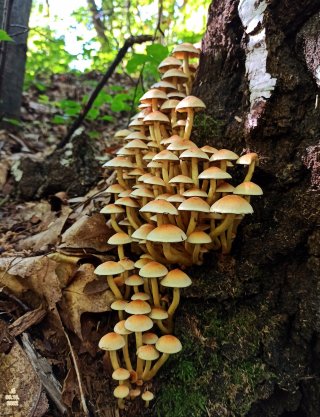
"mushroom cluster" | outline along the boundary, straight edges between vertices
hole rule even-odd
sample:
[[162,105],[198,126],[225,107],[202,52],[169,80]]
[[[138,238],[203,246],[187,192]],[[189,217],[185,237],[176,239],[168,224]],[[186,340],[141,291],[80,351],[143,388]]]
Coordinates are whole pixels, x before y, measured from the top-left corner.
[[[133,399],[141,395],[147,406],[154,395],[146,389],[146,383],[152,379],[171,354],[179,352],[182,347],[180,342],[173,334],[173,317],[179,303],[180,289],[191,285],[191,279],[180,269],[193,264],[201,265],[205,253],[211,250],[220,250],[224,255],[229,253],[239,225],[245,215],[254,212],[250,203],[251,196],[263,194],[261,188],[251,181],[258,158],[257,153],[248,153],[240,157],[230,150],[204,146],[200,148],[191,140],[191,136],[195,113],[205,109],[205,104],[197,97],[190,95],[196,66],[189,61],[199,56],[199,50],[191,44],[184,43],[175,47],[171,56],[162,61],[158,68],[163,78],[141,97],[139,106],[140,112],[133,117],[128,129],[117,132],[116,136],[126,144],[117,151],[117,156],[104,164],[105,168],[116,170],[117,182],[108,187],[107,192],[113,195],[113,201],[100,211],[109,216],[109,223],[116,233],[107,242],[117,247],[119,262],[108,261],[98,266],[94,273],[105,276],[116,300],[110,307],[118,312],[118,320],[113,332],[107,334],[100,339],[99,347],[109,352],[113,370],[112,378],[120,382],[114,391],[120,409],[124,407],[124,398]],[[243,183],[236,186],[229,182],[232,178],[230,172],[235,164],[248,166]]]

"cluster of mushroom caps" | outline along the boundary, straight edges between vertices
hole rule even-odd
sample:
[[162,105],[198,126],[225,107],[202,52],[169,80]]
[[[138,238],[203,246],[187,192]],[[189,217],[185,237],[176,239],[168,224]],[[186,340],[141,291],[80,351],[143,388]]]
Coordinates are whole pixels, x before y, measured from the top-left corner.
[[[195,66],[190,64],[190,59],[199,57],[199,50],[189,43],[176,45],[171,56],[162,61],[158,68],[163,78],[141,97],[140,112],[132,118],[129,128],[116,133],[116,137],[124,141],[125,145],[117,151],[117,156],[103,165],[116,171],[117,182],[108,188],[107,192],[113,195],[113,201],[100,211],[110,217],[109,223],[116,233],[107,242],[118,247],[119,262],[106,262],[97,267],[94,273],[106,276],[116,300],[111,307],[118,312],[119,320],[114,329],[100,340],[99,346],[110,352],[110,358],[114,369],[113,378],[120,381],[113,394],[119,399],[119,407],[124,408],[123,398],[134,398],[139,395],[145,382],[150,381],[171,354],[181,350],[181,343],[173,334],[173,316],[179,303],[180,289],[191,284],[190,278],[180,269],[168,269],[180,266],[202,265],[204,253],[213,250],[221,250],[223,254],[229,253],[239,224],[245,215],[253,212],[250,202],[251,195],[262,195],[262,188],[250,181],[259,158],[256,153],[248,153],[240,157],[230,150],[204,146],[200,149],[191,139],[191,135],[195,112],[205,109],[205,104],[198,98],[190,94]],[[247,171],[243,182],[236,187],[227,182],[232,178],[229,172],[235,164],[247,166]],[[142,395],[147,405],[153,394],[146,390]],[[131,349],[130,333],[135,333],[135,349]],[[136,366],[132,366],[132,351],[137,353]],[[127,253],[136,258],[135,263],[125,255],[125,244]],[[157,327],[157,334],[148,332],[153,326]],[[117,352],[122,351],[120,363]]]

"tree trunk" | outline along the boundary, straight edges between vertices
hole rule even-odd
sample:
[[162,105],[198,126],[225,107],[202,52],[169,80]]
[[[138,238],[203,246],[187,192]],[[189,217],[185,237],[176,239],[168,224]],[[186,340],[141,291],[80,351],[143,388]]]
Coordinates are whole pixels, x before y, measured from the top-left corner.
[[[9,33],[15,41],[6,43],[6,53],[1,56],[4,61],[3,70],[0,74],[0,116],[10,118],[19,118],[21,104],[23,84],[25,69],[27,45],[26,47],[28,31],[28,24],[31,8],[32,0],[13,0],[9,29]],[[6,0],[0,0],[0,16],[3,16]]]
[[[269,0],[214,0],[210,8],[207,30],[202,43],[202,54],[193,94],[203,99],[207,106],[206,115],[197,117],[194,140],[201,146],[207,144],[220,148],[228,148],[238,153],[257,152],[261,162],[252,179],[264,189],[264,195],[251,200],[255,212],[241,223],[230,255],[209,255],[203,267],[195,267],[188,271],[195,282],[185,293],[184,302],[176,324],[176,332],[184,347],[183,352],[172,359],[159,377],[157,412],[163,417],[191,416],[198,417],[210,416],[287,417],[319,417],[320,403],[319,369],[320,365],[319,311],[320,303],[320,232],[316,227],[319,215],[320,161],[320,107],[318,103],[320,68],[320,0]],[[240,183],[244,171],[235,169],[236,184]]]

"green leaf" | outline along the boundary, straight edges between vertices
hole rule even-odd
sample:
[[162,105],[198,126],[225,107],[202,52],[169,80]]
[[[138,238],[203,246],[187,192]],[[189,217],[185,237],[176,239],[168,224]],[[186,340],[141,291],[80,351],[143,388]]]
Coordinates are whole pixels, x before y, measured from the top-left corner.
[[91,139],[96,139],[100,137],[100,133],[99,132],[94,130],[95,131],[89,131],[88,134]]
[[3,30],[0,30],[0,41],[9,41],[13,42],[13,39],[9,36],[7,32]]
[[169,52],[167,47],[160,44],[155,43],[150,45],[149,45],[146,47],[147,53],[149,56],[160,62],[161,61],[168,56]]
[[52,120],[51,122],[55,124],[65,124],[67,121],[68,120],[64,117],[59,115],[55,115]]
[[100,120],[106,121],[113,122],[114,118],[112,116],[108,115],[105,115],[101,117],[98,119]]
[[138,68],[149,60],[148,56],[143,54],[138,54],[134,53],[132,57],[128,62],[126,66],[126,69],[128,73],[132,73],[136,72]]
[[15,126],[21,126],[21,122],[19,120],[10,118],[3,118],[3,121],[7,123],[11,124]]

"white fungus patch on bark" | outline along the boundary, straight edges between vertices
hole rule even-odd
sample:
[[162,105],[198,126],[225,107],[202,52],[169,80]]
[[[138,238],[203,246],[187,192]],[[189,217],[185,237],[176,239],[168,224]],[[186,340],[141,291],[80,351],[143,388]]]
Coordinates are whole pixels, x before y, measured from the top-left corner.
[[267,2],[264,0],[240,0],[238,8],[238,12],[246,33],[248,37],[246,45],[246,73],[249,81],[250,101],[250,112],[247,119],[247,125],[249,129],[256,127],[259,119],[264,110],[266,101],[270,98],[276,84],[277,79],[272,77],[267,71],[267,60],[268,52],[266,44],[266,31],[263,24],[264,13],[267,7]]

